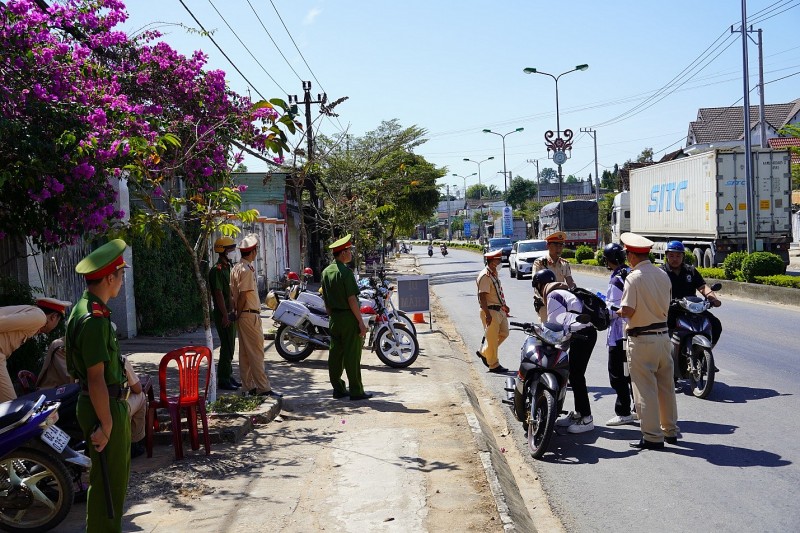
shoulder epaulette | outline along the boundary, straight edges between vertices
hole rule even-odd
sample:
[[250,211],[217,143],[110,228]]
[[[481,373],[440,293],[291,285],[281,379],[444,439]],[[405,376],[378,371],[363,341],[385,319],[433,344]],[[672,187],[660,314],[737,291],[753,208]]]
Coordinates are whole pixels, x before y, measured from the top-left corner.
[[108,309],[96,302],[92,302],[91,307],[91,317],[106,318],[110,316]]

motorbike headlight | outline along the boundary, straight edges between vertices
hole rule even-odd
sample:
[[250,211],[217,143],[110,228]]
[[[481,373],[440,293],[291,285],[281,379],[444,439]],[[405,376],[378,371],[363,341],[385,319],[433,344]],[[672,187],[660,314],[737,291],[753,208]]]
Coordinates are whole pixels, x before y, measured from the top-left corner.
[[556,345],[560,343],[564,340],[564,335],[562,331],[557,331],[546,328],[542,328],[542,336],[545,341],[551,344]]

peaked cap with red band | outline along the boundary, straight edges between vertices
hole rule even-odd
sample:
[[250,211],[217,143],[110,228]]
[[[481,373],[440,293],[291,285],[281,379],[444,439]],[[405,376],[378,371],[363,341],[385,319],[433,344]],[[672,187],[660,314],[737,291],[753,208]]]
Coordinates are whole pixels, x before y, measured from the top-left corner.
[[250,234],[245,237],[241,241],[238,246],[241,252],[245,254],[257,247],[258,243],[258,237],[254,234]]
[[52,310],[58,312],[62,315],[66,315],[66,309],[73,304],[68,301],[64,301],[53,298],[39,298],[35,301],[38,307],[47,309]]
[[336,253],[352,246],[351,240],[352,236],[351,234],[347,234],[330,245],[329,248],[333,253]]
[[484,252],[484,257],[488,259],[502,259],[502,251],[503,250],[500,249],[492,251],[485,253]]
[[637,234],[631,232],[627,232],[620,235],[620,240],[627,251],[639,254],[648,254],[654,244],[651,240]]
[[128,266],[123,259],[123,253],[128,245],[121,239],[115,239],[98,248],[88,255],[76,265],[75,270],[77,273],[84,276],[86,280],[97,280]]

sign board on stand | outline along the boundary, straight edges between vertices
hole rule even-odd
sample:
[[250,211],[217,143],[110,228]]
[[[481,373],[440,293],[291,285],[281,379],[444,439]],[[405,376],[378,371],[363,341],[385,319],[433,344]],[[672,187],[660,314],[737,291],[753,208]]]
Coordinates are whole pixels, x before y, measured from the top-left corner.
[[463,226],[464,236],[467,238],[471,238],[471,222],[469,221],[464,221]]
[[[398,308],[403,311],[417,315],[421,318],[424,312],[429,312],[429,322],[431,322],[429,283],[429,276],[402,276],[397,278],[398,302]],[[414,322],[418,322],[416,316]],[[432,322],[430,327],[432,330]]]
[[502,233],[504,237],[511,237],[513,234],[513,212],[512,207],[508,206],[504,206],[502,212],[502,226],[503,230]]

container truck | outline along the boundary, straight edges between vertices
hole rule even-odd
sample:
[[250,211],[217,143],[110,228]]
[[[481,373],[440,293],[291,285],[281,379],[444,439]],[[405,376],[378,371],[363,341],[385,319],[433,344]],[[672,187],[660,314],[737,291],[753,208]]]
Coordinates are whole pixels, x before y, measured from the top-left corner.
[[[694,256],[696,265],[707,267],[720,265],[729,254],[736,251],[747,251],[747,214],[744,152],[740,150],[713,150],[671,161],[632,170],[630,176],[630,189],[615,196],[612,211],[612,232],[614,241],[618,243],[621,232],[632,231],[654,241],[653,254],[663,261],[667,241],[679,239]],[[791,187],[790,156],[788,151],[753,150],[753,183],[755,212],[754,229],[756,251],[772,252],[782,257],[785,263],[789,262],[788,252],[791,240]]]
[[564,216],[564,228],[560,228],[559,202],[552,202],[542,207],[539,216],[539,227],[538,238],[543,239],[558,231],[564,231],[567,236],[566,246],[573,247],[584,244],[594,247],[598,246],[598,204],[593,200],[567,200],[563,202]]

